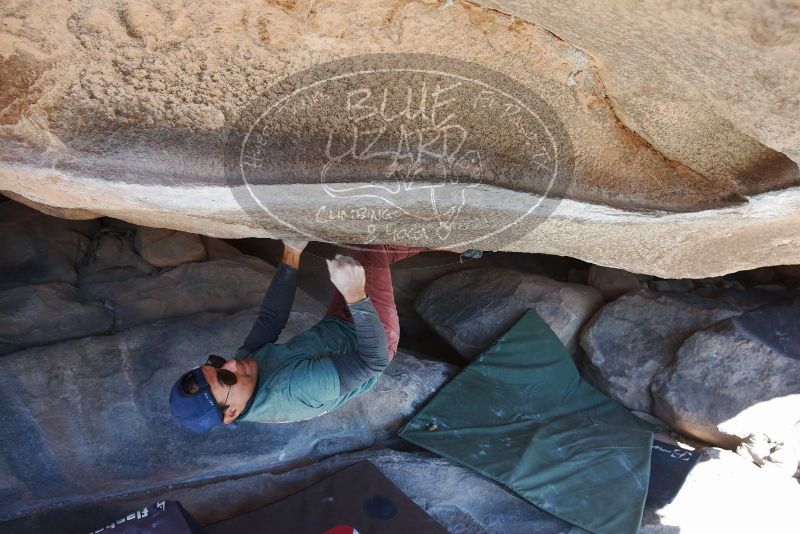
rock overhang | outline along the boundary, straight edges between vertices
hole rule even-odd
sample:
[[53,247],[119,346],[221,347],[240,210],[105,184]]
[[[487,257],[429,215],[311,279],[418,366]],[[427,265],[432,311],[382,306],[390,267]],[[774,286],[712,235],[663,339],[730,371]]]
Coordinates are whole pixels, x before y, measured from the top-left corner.
[[[526,8],[498,3],[496,11],[467,3],[408,3],[397,9],[380,3],[307,6],[303,3],[164,9],[145,4],[117,9],[59,3],[45,12],[34,4],[14,16],[44,30],[26,37],[21,26],[4,38],[3,70],[17,82],[6,87],[0,119],[0,188],[46,208],[64,209],[63,215],[109,215],[141,224],[179,229],[220,237],[278,237],[298,235],[339,242],[392,242],[430,246],[443,216],[449,232],[475,248],[556,253],[635,271],[674,277],[715,275],[756,266],[800,262],[796,187],[800,182],[794,149],[776,145],[753,116],[748,129],[742,105],[725,114],[709,104],[708,95],[686,85],[688,66],[675,67],[662,49],[636,55],[626,43],[619,52],[582,24],[569,24],[535,2]],[[409,108],[430,120],[436,86],[459,77],[463,85],[450,94],[459,97],[438,109],[455,117],[450,123],[405,117],[402,125],[388,119]],[[269,160],[258,182],[232,182],[231,168],[249,153],[243,138],[254,131],[262,136],[253,153]],[[482,89],[496,96],[503,92],[537,105],[520,130],[506,107],[511,98],[490,109]],[[279,120],[262,121],[267,104],[309,86]],[[377,236],[370,228],[375,212],[396,210]],[[449,202],[444,210],[420,206],[433,191]],[[403,74],[363,76],[363,71],[405,67]],[[683,49],[684,64],[703,64],[704,55]],[[395,110],[375,121],[355,112],[383,111],[386,103]],[[629,28],[647,28],[647,17],[622,17]],[[466,143],[461,154],[446,154],[441,145]],[[633,66],[663,62],[662,72],[650,65],[636,79]],[[659,29],[668,41],[685,30],[668,27]],[[778,125],[784,122],[773,105],[764,114]],[[342,84],[343,74],[362,73],[358,83]],[[728,74],[707,72],[709,88]],[[556,173],[542,171],[541,163],[562,164]],[[425,149],[440,155],[423,161],[417,156]],[[549,139],[539,146],[523,130]],[[388,126],[388,136],[377,142],[374,132]],[[354,125],[371,134],[353,140]],[[339,150],[325,160],[330,138]],[[400,146],[414,157],[397,158]],[[665,14],[682,21],[684,11]],[[784,50],[769,51],[784,62]],[[466,185],[471,197],[459,203]]]

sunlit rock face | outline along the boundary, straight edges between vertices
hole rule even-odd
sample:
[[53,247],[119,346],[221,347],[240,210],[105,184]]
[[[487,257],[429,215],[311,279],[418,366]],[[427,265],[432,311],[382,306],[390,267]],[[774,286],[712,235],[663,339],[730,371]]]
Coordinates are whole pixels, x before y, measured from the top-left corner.
[[797,58],[800,54],[796,9],[737,1],[681,6],[657,4],[611,9],[539,2],[378,2],[248,2],[213,5],[137,3],[42,2],[0,7],[5,24],[0,48],[0,106],[0,189],[43,211],[80,220],[106,214],[135,223],[219,237],[278,237],[302,235],[320,241],[400,243],[436,247],[453,245],[567,255],[626,270],[672,277],[706,277],[760,266],[800,262],[800,210]]
[[[770,306],[723,321],[688,338],[677,352],[673,368],[661,372],[655,379],[652,387],[655,413],[667,421],[671,427],[709,442],[732,448],[755,431],[796,446],[798,439],[794,429],[800,420],[800,352],[797,348],[800,337],[798,314],[800,299]],[[712,388],[716,395],[708,395]]]
[[589,359],[598,370],[600,382],[607,393],[630,409],[652,412],[652,400],[650,388],[653,378],[673,362],[677,351],[685,339],[695,332],[743,312],[737,306],[726,302],[685,293],[663,294],[647,290],[641,290],[624,295],[600,310],[582,331],[581,343]]
[[676,431],[717,446],[734,449],[750,434],[764,434],[794,447],[800,445],[795,428],[800,422],[800,353],[797,348],[800,334],[799,301],[794,292],[751,289],[746,292],[718,291],[702,296],[696,292],[662,293],[650,290],[633,291],[606,305],[586,324],[581,333],[581,344],[596,373],[596,382],[607,394],[630,409],[654,413]]

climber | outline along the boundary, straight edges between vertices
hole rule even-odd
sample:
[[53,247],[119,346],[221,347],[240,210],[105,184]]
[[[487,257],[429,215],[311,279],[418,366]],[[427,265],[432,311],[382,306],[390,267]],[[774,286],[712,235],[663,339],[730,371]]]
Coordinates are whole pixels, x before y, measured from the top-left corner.
[[211,354],[206,362],[181,376],[171,390],[170,405],[173,418],[184,427],[199,433],[220,425],[235,427],[234,420],[270,423],[301,421],[321,415],[340,406],[353,397],[370,389],[395,355],[399,339],[399,322],[395,305],[389,265],[418,253],[425,249],[399,246],[361,245],[355,247],[351,257],[338,254],[327,262],[330,278],[336,289],[325,317],[313,327],[282,344],[275,343],[288,320],[294,297],[301,254],[307,241],[284,240],[284,249],[281,262],[262,301],[254,326],[232,360]]

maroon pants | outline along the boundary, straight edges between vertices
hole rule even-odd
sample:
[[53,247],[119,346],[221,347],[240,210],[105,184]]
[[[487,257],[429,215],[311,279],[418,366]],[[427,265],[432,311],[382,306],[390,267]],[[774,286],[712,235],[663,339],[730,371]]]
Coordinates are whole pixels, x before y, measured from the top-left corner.
[[[381,321],[386,335],[390,359],[396,355],[400,334],[399,320],[395,304],[390,269],[390,264],[415,255],[427,249],[394,245],[354,245],[342,253],[354,258],[364,267],[366,280],[365,291],[372,302]],[[340,318],[352,322],[352,317],[346,302],[340,292],[334,288],[334,294],[326,315]]]

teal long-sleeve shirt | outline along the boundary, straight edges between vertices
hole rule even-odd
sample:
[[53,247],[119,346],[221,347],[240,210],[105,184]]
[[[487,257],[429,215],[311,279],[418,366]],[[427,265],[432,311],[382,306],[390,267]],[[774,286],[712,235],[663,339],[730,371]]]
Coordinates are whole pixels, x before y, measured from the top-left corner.
[[281,344],[275,343],[289,316],[296,288],[296,270],[285,264],[281,264],[264,298],[255,324],[237,353],[235,358],[255,357],[259,369],[256,390],[248,408],[238,419],[257,422],[293,422],[315,417],[337,408],[355,396],[372,388],[390,361],[386,338],[379,316],[369,298],[349,305],[353,323],[334,317],[326,317],[310,329]]

